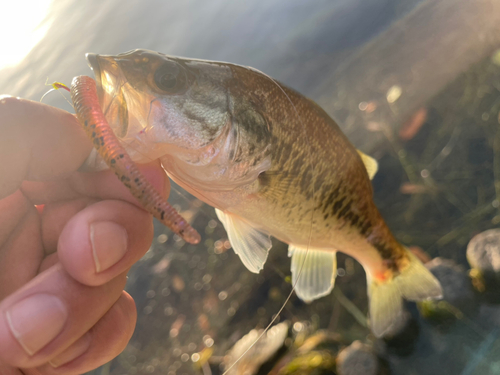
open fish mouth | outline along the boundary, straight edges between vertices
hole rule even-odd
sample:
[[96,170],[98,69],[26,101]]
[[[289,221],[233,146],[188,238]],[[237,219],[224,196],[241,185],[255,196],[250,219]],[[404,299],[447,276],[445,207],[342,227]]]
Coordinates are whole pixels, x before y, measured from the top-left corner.
[[127,76],[128,66],[126,60],[132,52],[116,55],[102,55],[90,53],[86,54],[89,65],[94,72],[100,106],[109,125],[134,161],[141,163],[150,161],[160,157],[165,154],[164,145],[156,144],[150,119],[151,104],[154,100],[149,96],[139,92],[132,87]]
[[100,55],[96,54],[88,53],[86,57],[91,68],[94,72],[98,95],[101,108],[108,122],[118,137],[122,138],[126,136],[129,128],[129,112],[126,98],[124,94],[124,85],[126,80],[120,67],[113,56]]

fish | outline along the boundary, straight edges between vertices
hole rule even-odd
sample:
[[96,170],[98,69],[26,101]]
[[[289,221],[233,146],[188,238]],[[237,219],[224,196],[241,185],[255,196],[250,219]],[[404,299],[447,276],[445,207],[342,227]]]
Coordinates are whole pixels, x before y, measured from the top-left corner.
[[272,245],[271,236],[287,244],[291,265],[292,283],[299,298],[309,302],[329,294],[334,286],[337,268],[336,253],[342,252],[356,259],[365,269],[369,302],[370,329],[378,337],[383,336],[404,311],[403,300],[417,301],[442,298],[442,289],[439,282],[408,248],[398,242],[389,229],[373,201],[372,179],[379,167],[376,161],[353,146],[336,123],[318,104],[256,69],[229,63],[175,57],[152,51],[139,49],[116,55],[86,54],[95,76],[101,106],[108,122],[127,147],[135,161],[160,160],[169,177],[188,192],[214,208],[227,233],[231,246],[249,271],[256,273],[263,269]]

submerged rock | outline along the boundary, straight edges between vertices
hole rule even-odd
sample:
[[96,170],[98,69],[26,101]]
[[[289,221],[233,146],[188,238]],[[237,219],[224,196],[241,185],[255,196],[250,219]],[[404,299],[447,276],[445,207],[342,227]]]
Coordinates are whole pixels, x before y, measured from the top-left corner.
[[378,359],[369,346],[358,341],[354,341],[351,345],[342,350],[337,357],[337,369],[338,375],[376,375],[378,371],[379,367]]
[[[260,367],[274,355],[283,345],[288,333],[289,322],[282,322],[271,328],[261,337],[263,330],[252,330],[246,335],[241,338],[230,350],[224,359],[225,368],[228,369],[227,375],[251,375],[256,374]],[[230,368],[236,360],[237,360],[245,353],[244,357],[239,360],[236,365]]]
[[484,272],[489,272],[500,273],[500,229],[491,229],[481,233],[472,238],[467,247],[467,258],[471,268],[478,269]]
[[492,229],[483,232],[472,238],[467,247],[467,259],[472,269],[470,273],[475,289],[481,292],[487,292],[488,297],[493,297],[499,300],[498,289],[500,285],[500,229]]
[[461,310],[467,310],[471,307],[471,302],[474,298],[474,294],[470,280],[462,267],[456,264],[453,260],[440,258],[438,257],[427,263],[426,265],[429,269],[440,282],[443,290],[443,300],[455,307]]
[[417,303],[420,312],[423,317],[433,322],[444,326],[448,326],[452,324],[458,319],[462,319],[465,314],[470,315],[477,307],[474,300],[475,296],[470,280],[464,269],[453,261],[448,259],[436,258],[426,264],[429,269],[440,282],[443,290],[443,300],[425,300]]

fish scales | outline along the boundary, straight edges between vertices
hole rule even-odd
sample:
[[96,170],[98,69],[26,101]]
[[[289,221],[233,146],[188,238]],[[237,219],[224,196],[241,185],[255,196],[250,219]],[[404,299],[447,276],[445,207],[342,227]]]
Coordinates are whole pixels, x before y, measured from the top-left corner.
[[[286,220],[290,225],[292,231],[307,231],[310,227],[310,215],[306,215],[309,211],[292,212],[291,207],[303,208],[312,206],[303,203],[314,199],[313,206],[321,212],[329,212],[328,216],[317,222],[311,237],[321,236],[329,244],[335,244],[336,228],[342,229],[346,225],[353,227],[373,244],[384,260],[389,261],[395,271],[397,268],[397,261],[403,257],[405,251],[394,238],[388,229],[375,206],[372,199],[372,187],[359,155],[333,120],[319,107],[313,102],[304,98],[292,90],[276,83],[265,76],[256,76],[247,82],[243,95],[253,94],[261,96],[258,101],[266,104],[262,110],[266,115],[272,135],[271,145],[277,150],[270,155],[273,159],[272,167],[264,173],[262,188],[259,194],[280,197],[269,201],[275,205],[271,210],[276,211],[286,203],[290,209],[285,212]],[[238,70],[242,69],[244,76],[246,69],[235,67],[235,76],[238,81]],[[252,92],[251,87],[262,87],[261,92]],[[348,249],[337,248],[340,251],[349,252]],[[337,186],[332,184],[338,180]],[[275,191],[281,192],[276,196]]]
[[103,104],[110,108],[108,122],[117,129],[124,129],[120,122],[126,121],[128,134],[123,138],[124,144],[133,139],[139,157],[159,158],[170,177],[189,192],[214,207],[235,252],[251,272],[259,272],[265,264],[273,236],[289,245],[292,279],[297,295],[308,302],[328,294],[334,286],[336,271],[336,252],[340,251],[352,256],[363,265],[367,278],[371,327],[376,336],[384,335],[403,311],[402,299],[415,300],[440,297],[442,293],[439,283],[411,252],[394,238],[375,205],[370,180],[378,168],[375,160],[355,149],[332,118],[313,101],[256,70],[234,64],[177,58],[146,50],[136,50],[116,56],[89,55],[89,60],[95,72]]

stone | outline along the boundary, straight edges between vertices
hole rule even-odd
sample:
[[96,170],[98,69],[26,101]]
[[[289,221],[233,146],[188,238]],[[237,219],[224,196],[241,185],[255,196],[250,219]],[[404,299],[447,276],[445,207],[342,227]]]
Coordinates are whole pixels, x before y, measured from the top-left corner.
[[489,272],[500,273],[500,229],[490,229],[479,234],[473,237],[469,243],[467,249],[467,259],[472,269],[477,269],[483,272]]
[[378,359],[369,346],[359,341],[354,341],[351,345],[342,350],[337,357],[337,371],[339,375],[376,375],[378,371],[379,367]]
[[456,264],[453,260],[440,258],[434,258],[434,259],[426,264],[428,268],[440,282],[443,290],[443,300],[460,309],[468,310],[474,298],[474,292],[469,278],[462,267]]

